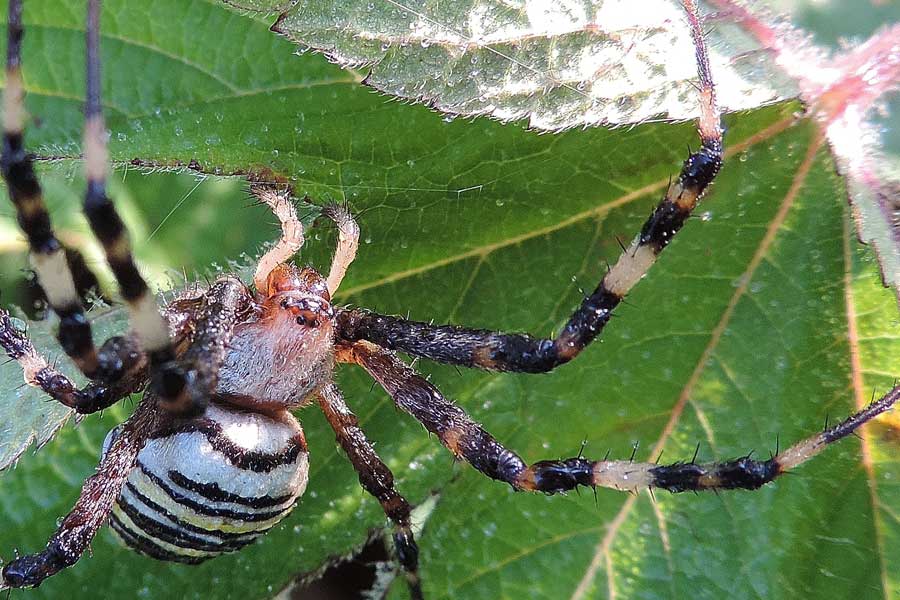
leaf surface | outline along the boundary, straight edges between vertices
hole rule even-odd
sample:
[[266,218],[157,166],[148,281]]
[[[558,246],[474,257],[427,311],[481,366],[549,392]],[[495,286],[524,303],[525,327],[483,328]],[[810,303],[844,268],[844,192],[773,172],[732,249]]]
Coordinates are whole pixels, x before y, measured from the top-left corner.
[[[261,172],[289,178],[316,203],[347,199],[359,214],[363,244],[338,300],[423,319],[551,335],[620,251],[616,239],[634,235],[696,138],[691,125],[647,124],[628,130],[580,130],[549,136],[486,120],[449,123],[423,107],[387,102],[317,56],[292,57],[293,45],[268,33],[265,24],[210,3],[161,0],[148,6],[112,0],[104,3],[104,68],[113,157],[120,163],[112,191],[128,222],[144,270],[158,281],[169,270],[193,272],[255,250],[277,234],[270,215],[249,203],[238,183],[213,179],[197,184],[191,176],[140,176],[132,165],[185,165],[211,173]],[[703,458],[726,458],[787,444],[846,414],[900,373],[896,309],[891,294],[879,287],[872,256],[855,245],[843,199],[843,185],[809,123],[793,121],[794,105],[781,105],[729,117],[729,160],[705,203],[596,343],[570,365],[543,377],[466,372],[419,362],[440,388],[528,461],[574,455],[585,439],[587,456],[627,457],[636,441],[640,459],[688,460],[698,441]],[[356,369],[343,368],[338,383],[396,477],[399,489],[416,504],[438,489],[440,498],[421,535],[423,577],[428,598],[702,597],[889,597],[898,593],[897,424],[887,418],[761,492],[698,496],[628,496],[607,490],[556,497],[515,494],[459,464]],[[286,522],[247,550],[194,567],[163,564],[123,551],[105,530],[95,539],[92,556],[28,594],[33,597],[267,598],[297,575],[314,572],[329,559],[352,551],[385,522],[379,505],[365,495],[317,410],[300,412],[311,450],[310,488]],[[127,403],[62,430],[54,441],[0,476],[0,555],[39,550],[95,465],[104,434],[130,410]],[[81,6],[56,0],[28,5],[25,74],[30,112],[38,121],[26,138],[39,155],[75,157],[80,133]],[[42,167],[48,198],[62,237],[82,245],[99,262],[75,210],[80,189],[76,160]],[[301,260],[326,266],[334,237],[327,223],[314,221]],[[33,426],[17,419],[7,383],[21,384],[14,363],[0,370],[3,419],[19,437]],[[21,262],[22,239],[10,232],[8,260]],[[0,226],[13,233],[12,210],[7,203]]]
[[[653,118],[684,119],[697,117],[693,48],[680,3],[672,0],[645,0],[638,11],[626,0],[581,3],[534,0],[513,3],[490,0],[473,0],[441,3],[418,0],[301,1],[293,3],[238,0],[228,3],[248,10],[280,12],[273,30],[304,46],[320,51],[342,66],[367,68],[366,83],[378,90],[405,99],[419,101],[447,113],[466,116],[487,115],[503,120],[526,119],[531,127],[552,130],[598,124],[634,124]],[[712,65],[718,81],[722,106],[729,111],[747,109],[796,95],[796,87],[766,59],[758,43],[725,17],[708,23]]]

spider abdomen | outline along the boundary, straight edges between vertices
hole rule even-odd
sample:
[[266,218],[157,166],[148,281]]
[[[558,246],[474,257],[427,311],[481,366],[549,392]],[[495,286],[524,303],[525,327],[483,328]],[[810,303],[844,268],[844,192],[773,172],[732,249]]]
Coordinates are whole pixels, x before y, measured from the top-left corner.
[[[158,432],[143,447],[110,516],[110,525],[124,543],[139,552],[161,560],[195,563],[242,548],[286,517],[306,487],[308,475],[308,455],[302,429],[294,417],[286,412],[276,418],[211,404],[202,417],[173,425]],[[108,447],[116,433],[114,429],[103,446]]]

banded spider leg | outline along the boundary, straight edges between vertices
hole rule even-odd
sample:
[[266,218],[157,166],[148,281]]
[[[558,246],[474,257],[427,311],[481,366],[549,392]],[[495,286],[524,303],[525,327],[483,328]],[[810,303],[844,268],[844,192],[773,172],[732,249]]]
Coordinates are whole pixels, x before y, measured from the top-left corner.
[[890,409],[900,397],[900,386],[834,426],[764,460],[753,460],[749,455],[735,460],[704,464],[685,462],[662,465],[625,461],[591,460],[581,457],[527,463],[505,447],[391,351],[451,364],[497,371],[537,373],[549,371],[573,359],[599,335],[619,303],[656,260],[682,226],[721,167],[723,152],[722,131],[699,16],[694,1],[684,0],[697,55],[701,115],[698,126],[702,146],[688,156],[677,178],[631,244],[553,339],[538,339],[526,334],[509,334],[450,325],[436,325],[354,308],[338,312],[338,361],[361,365],[386,390],[398,407],[415,417],[455,455],[489,477],[508,483],[516,490],[558,493],[584,486],[613,488],[632,492],[647,488],[659,488],[674,492],[726,489],[757,489],[820,453],[827,445],[848,436],[869,420]]
[[626,295],[648,270],[682,227],[721,167],[723,156],[723,136],[711,73],[698,10],[692,0],[685,0],[684,4],[695,45],[699,80],[700,112],[698,126],[701,146],[687,158],[676,181],[670,187],[639,233],[590,295],[586,297],[555,339],[536,339],[526,334],[507,334],[448,325],[435,325],[376,313],[362,309],[341,311],[338,316],[341,335],[347,341],[366,340],[387,348],[445,363],[498,371],[514,371],[532,373],[546,372],[573,359],[598,336]]
[[[20,225],[28,240],[31,262],[50,306],[60,320],[58,339],[64,351],[91,382],[82,389],[46,363],[23,334],[15,329],[6,311],[0,311],[0,346],[22,366],[27,383],[39,387],[51,397],[81,413],[95,412],[141,388],[148,377],[151,381],[150,390],[103,459],[97,473],[88,479],[73,510],[62,522],[43,552],[14,560],[3,567],[0,586],[33,586],[78,560],[107,516],[140,449],[159,421],[196,414],[204,409],[215,378],[216,360],[228,338],[217,335],[213,328],[225,326],[229,318],[212,310],[200,319],[193,355],[190,351],[179,361],[169,328],[133,259],[125,227],[106,191],[108,160],[100,97],[99,30],[100,1],[89,0],[87,10],[87,98],[85,106],[84,152],[87,181],[84,211],[94,235],[99,239],[129,311],[133,335],[113,337],[96,349],[79,293],[93,277],[71,271],[66,250],[54,234],[31,157],[24,148],[24,91],[20,69],[23,34],[21,0],[9,1],[3,146],[0,164]],[[159,414],[157,404],[166,411]]]
[[543,460],[528,464],[514,452],[506,448],[481,426],[470,418],[463,409],[445,398],[440,391],[390,351],[369,342],[355,342],[338,354],[339,361],[359,364],[383,387],[398,407],[415,418],[459,459],[465,461],[490,478],[505,482],[517,490],[552,494],[575,489],[579,486],[604,487],[631,492],[652,488],[664,489],[673,493],[725,489],[757,489],[820,453],[826,446],[852,434],[862,425],[892,407],[900,397],[900,386],[838,424],[806,439],[765,460],[754,460],[749,455],[734,460],[710,463],[678,462],[667,465],[617,460],[591,460],[581,456],[555,460]]

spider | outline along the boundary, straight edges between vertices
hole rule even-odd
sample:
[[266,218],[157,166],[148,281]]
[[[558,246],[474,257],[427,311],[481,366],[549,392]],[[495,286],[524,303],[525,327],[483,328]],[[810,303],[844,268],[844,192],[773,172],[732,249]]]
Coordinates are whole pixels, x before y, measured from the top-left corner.
[[892,406],[900,395],[900,387],[843,421],[763,461],[745,457],[717,463],[678,462],[668,465],[577,457],[528,463],[502,444],[396,355],[396,351],[449,364],[499,371],[544,373],[574,359],[601,331],[615,309],[678,232],[722,166],[722,133],[698,12],[692,0],[684,1],[697,53],[701,115],[699,122],[700,148],[689,155],[678,176],[628,248],[576,310],[558,335],[550,339],[424,323],[331,303],[357,251],[359,230],[347,207],[329,206],[324,211],[339,230],[338,244],[327,276],[289,262],[305,241],[289,190],[257,184],[251,191],[279,217],[282,238],[258,261],[251,288],[231,274],[204,286],[189,288],[160,310],[135,265],[123,223],[104,189],[108,164],[100,103],[99,0],[87,2],[87,93],[84,150],[88,186],[83,210],[101,243],[128,308],[133,331],[95,346],[79,293],[92,280],[79,260],[55,238],[23,136],[23,91],[19,67],[22,34],[21,0],[9,3],[9,19],[2,170],[30,249],[32,266],[59,322],[58,343],[90,382],[82,389],[46,362],[5,311],[0,311],[0,346],[21,365],[26,381],[80,414],[94,413],[137,391],[145,394],[130,418],[108,435],[97,472],[87,480],[73,510],[64,518],[43,551],[12,560],[3,567],[0,587],[32,587],[77,561],[105,521],[132,549],[157,559],[194,564],[246,546],[286,516],[307,486],[309,454],[302,428],[290,411],[315,403],[321,408],[365,489],[379,501],[393,526],[393,542],[414,598],[423,598],[418,572],[418,551],[410,520],[411,506],[395,488],[392,473],[375,452],[332,379],[335,363],[359,364],[384,388],[399,408],[415,418],[458,458],[488,476],[520,490],[556,494],[586,486],[630,491],[657,487],[671,492],[759,488],[799,465]]

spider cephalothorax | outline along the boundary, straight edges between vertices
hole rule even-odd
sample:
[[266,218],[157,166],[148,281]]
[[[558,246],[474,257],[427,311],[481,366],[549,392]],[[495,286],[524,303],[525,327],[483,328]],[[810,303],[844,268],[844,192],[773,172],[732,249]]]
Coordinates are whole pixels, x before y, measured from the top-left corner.
[[310,394],[330,378],[333,368],[334,314],[325,280],[312,268],[299,269],[293,265],[279,264],[267,277],[263,293],[258,295],[253,318],[235,325],[233,335],[220,372],[217,393],[235,403],[256,408],[276,407],[280,410],[299,407],[309,400]]
[[332,299],[356,253],[359,229],[346,207],[328,206],[323,211],[339,228],[338,246],[327,277],[289,262],[303,244],[303,230],[287,190],[256,184],[252,193],[272,209],[282,225],[282,238],[259,260],[251,286],[231,274],[185,292],[160,310],[134,263],[125,228],[105,190],[107,160],[99,91],[99,0],[88,0],[85,153],[88,186],[84,209],[94,233],[101,242],[130,314],[132,331],[95,347],[79,291],[89,288],[90,277],[68,266],[73,263],[54,233],[23,138],[23,91],[20,73],[21,0],[10,1],[2,169],[21,226],[28,240],[32,263],[52,309],[59,317],[59,344],[91,383],[80,388],[43,358],[5,312],[0,310],[0,347],[22,366],[26,382],[81,414],[100,411],[136,391],[144,395],[131,417],[107,437],[98,471],[85,482],[80,498],[41,552],[12,560],[3,567],[0,588],[34,586],[80,559],[98,529],[107,521],[128,546],[158,559],[195,563],[245,546],[286,516],[307,486],[309,453],[301,426],[290,410],[314,403],[321,408],[365,489],[379,501],[393,526],[396,553],[415,598],[422,597],[409,503],[396,490],[391,472],[377,454],[332,380],[332,372],[340,362],[362,366],[387,392],[398,407],[416,419],[453,454],[487,476],[521,490],[553,494],[586,486],[631,491],[655,487],[673,492],[762,487],[892,406],[900,395],[900,387],[844,421],[762,461],[748,457],[716,463],[677,462],[668,465],[578,457],[529,463],[506,447],[394,353],[494,371],[545,372],[576,358],[600,333],[614,311],[683,225],[721,166],[724,142],[698,12],[692,0],[683,0],[696,48],[700,94],[700,148],[689,155],[679,174],[632,243],[552,339],[427,323],[332,304]]

